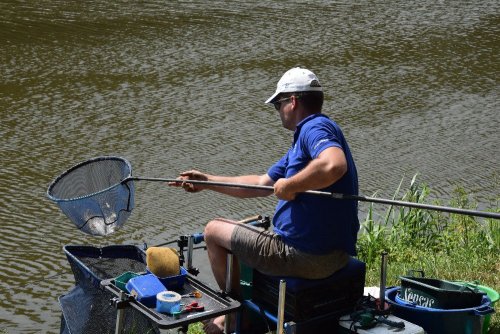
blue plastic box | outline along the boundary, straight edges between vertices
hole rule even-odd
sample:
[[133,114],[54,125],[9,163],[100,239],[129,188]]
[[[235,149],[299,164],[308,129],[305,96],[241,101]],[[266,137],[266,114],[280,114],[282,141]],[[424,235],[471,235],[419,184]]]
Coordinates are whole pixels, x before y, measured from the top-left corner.
[[[175,290],[183,287],[187,273],[186,269],[182,267],[180,267],[180,271],[179,275],[171,276],[163,278],[157,277],[162,284],[169,290]],[[146,273],[151,273],[148,268]],[[153,275],[155,274],[150,274]]]
[[126,286],[127,291],[137,299],[141,303],[148,307],[155,307],[156,303],[156,295],[161,292],[167,290],[165,287],[155,275],[151,274],[147,274],[131,278],[127,283]]

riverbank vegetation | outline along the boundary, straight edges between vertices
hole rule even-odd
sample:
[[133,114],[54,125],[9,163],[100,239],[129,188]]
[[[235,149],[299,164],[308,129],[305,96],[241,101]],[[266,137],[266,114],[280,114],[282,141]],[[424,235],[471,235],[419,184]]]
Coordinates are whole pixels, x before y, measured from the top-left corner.
[[[362,223],[357,246],[358,257],[367,263],[366,286],[379,286],[381,254],[384,250],[388,253],[387,286],[395,286],[400,285],[399,277],[405,275],[412,270],[422,270],[426,277],[448,280],[474,281],[498,291],[500,290],[500,220],[486,219],[419,209],[399,207],[386,207],[382,214],[371,204],[365,219]],[[415,175],[410,183],[409,189],[402,193],[398,187],[393,198],[405,201],[449,206],[466,209],[477,209],[477,205],[464,189],[456,188],[450,203],[429,202],[430,189],[424,184],[417,182]],[[490,332],[500,331],[500,320],[498,315],[491,315]],[[500,197],[494,200],[494,212],[500,212]],[[498,311],[498,302],[495,307]]]

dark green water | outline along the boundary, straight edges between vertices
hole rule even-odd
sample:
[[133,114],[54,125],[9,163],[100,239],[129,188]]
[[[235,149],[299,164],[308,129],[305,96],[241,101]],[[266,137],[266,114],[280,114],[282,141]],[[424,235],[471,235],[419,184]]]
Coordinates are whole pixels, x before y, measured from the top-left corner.
[[205,222],[217,215],[237,219],[256,214],[272,214],[275,198],[238,200],[208,193],[188,194],[157,183],[136,183],[136,208],[123,229],[105,237],[90,237],[78,231],[44,195],[52,179],[74,164],[102,154],[125,156],[132,164],[135,176],[176,177],[177,173],[191,167],[217,174],[262,173],[287,149],[292,135],[283,128],[276,112],[262,103],[273,92],[280,75],[293,66],[306,66],[318,75],[326,91],[325,112],[342,126],[359,167],[361,193],[390,197],[406,174],[405,188],[415,173],[434,190],[432,195],[447,204],[456,186],[464,186],[478,201],[481,209],[495,207],[500,191],[500,115],[499,104],[500,4],[496,1],[452,1],[384,2],[276,1],[185,1],[132,3],[127,1],[4,1],[0,2],[0,98],[1,132],[0,223],[2,227],[0,266],[0,328],[10,333],[58,333],[60,310],[57,297],[69,291],[74,282],[62,249],[65,244],[157,244],[184,234],[201,231]]

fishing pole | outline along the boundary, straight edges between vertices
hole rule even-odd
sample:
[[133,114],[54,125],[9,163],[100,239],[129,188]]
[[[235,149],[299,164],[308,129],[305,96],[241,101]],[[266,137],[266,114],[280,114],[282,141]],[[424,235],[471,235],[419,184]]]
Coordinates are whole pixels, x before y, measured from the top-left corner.
[[[371,197],[360,195],[353,195],[314,190],[310,190],[303,193],[327,197],[339,200],[355,200],[359,201],[415,208],[465,215],[485,218],[500,219],[500,213],[482,211],[444,206],[425,204],[399,200],[395,200]],[[262,190],[272,192],[275,190],[272,186],[255,185],[209,181],[193,180],[185,180],[162,178],[130,177],[122,181],[125,182],[132,180],[143,181],[155,181],[175,183],[188,183],[204,185],[241,188],[247,189]]]

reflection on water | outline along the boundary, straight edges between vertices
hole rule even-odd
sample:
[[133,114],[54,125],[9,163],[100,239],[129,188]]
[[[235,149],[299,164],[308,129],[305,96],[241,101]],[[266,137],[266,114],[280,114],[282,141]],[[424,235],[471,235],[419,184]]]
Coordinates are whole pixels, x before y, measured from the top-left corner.
[[419,178],[429,184],[435,197],[446,203],[457,185],[461,185],[477,198],[481,208],[492,207],[499,192],[498,148],[500,119],[498,104],[500,6],[497,1],[424,2],[393,4],[316,1],[300,2],[214,1],[205,3],[193,1],[133,3],[125,1],[29,1],[5,1],[0,4],[0,94],[2,171],[0,219],[2,224],[0,284],[4,297],[0,303],[0,328],[27,333],[58,332],[60,309],[56,298],[72,287],[72,277],[61,247],[67,244],[161,243],[185,233],[199,232],[206,221],[216,215],[237,219],[256,214],[272,214],[274,198],[238,200],[208,193],[187,194],[158,183],[138,182],[136,186],[136,208],[123,228],[110,236],[92,237],[79,232],[45,196],[45,191],[52,179],[75,163],[100,155],[124,156],[131,161],[136,176],[175,177],[182,169],[195,168],[218,174],[261,173],[287,149],[292,135],[282,128],[274,109],[263,104],[283,72],[297,64],[315,70],[327,91],[326,112],[342,126],[358,164],[361,192],[367,195],[391,196],[404,174],[408,179],[419,171]]

